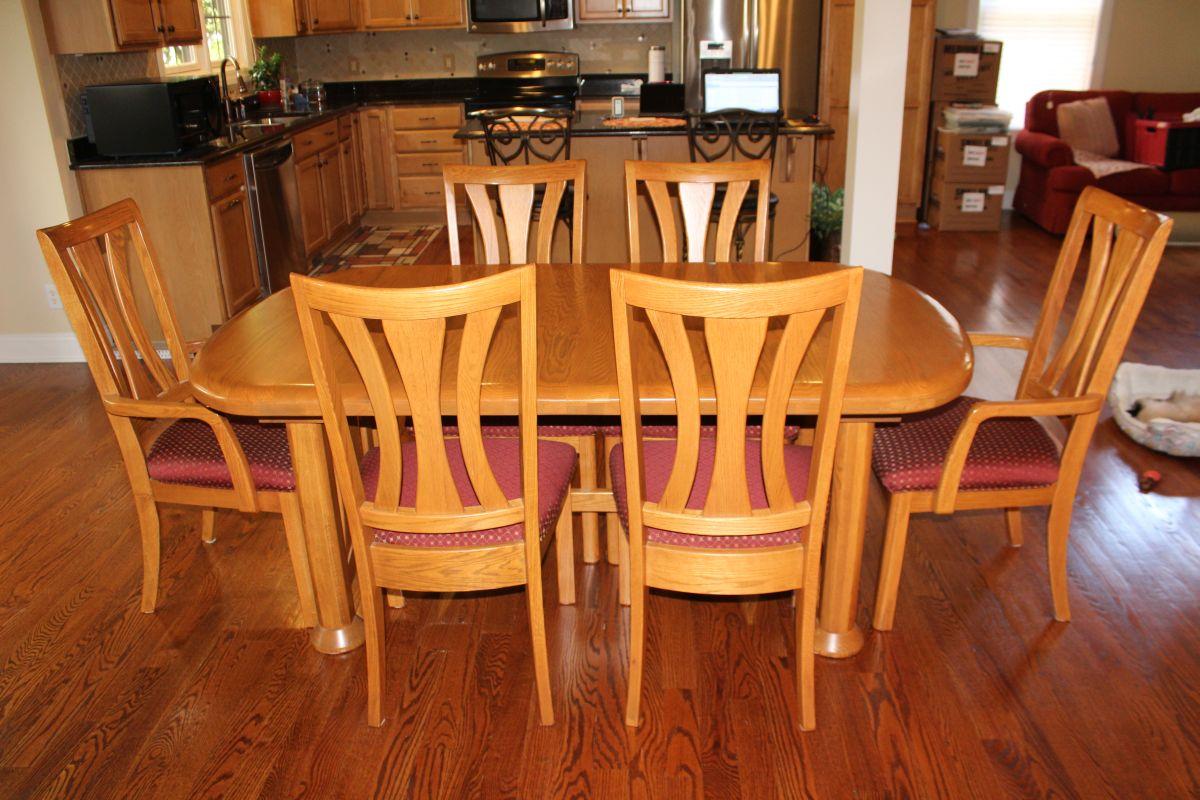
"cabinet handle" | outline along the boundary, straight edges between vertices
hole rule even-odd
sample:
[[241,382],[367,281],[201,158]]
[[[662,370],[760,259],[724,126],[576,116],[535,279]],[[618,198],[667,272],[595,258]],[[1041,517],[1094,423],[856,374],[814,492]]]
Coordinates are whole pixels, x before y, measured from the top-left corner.
[[173,33],[176,31],[176,27],[173,25],[168,25],[167,29],[169,33]]
[[234,174],[227,175],[225,179],[226,183],[227,182],[235,180],[239,177],[236,173],[232,173]]
[[164,26],[160,25],[158,27],[157,25],[157,30],[161,35],[161,33],[165,33],[165,29]]
[[435,121],[437,117],[433,116],[423,116],[418,118],[420,122],[421,121]]
[[228,202],[226,206],[225,205],[225,210],[230,210],[242,204],[243,198],[239,197]]
[[426,167],[436,167],[437,165],[436,163],[430,162],[426,162],[421,164],[421,166]]
[[436,144],[438,140],[420,140],[421,145],[422,144]]

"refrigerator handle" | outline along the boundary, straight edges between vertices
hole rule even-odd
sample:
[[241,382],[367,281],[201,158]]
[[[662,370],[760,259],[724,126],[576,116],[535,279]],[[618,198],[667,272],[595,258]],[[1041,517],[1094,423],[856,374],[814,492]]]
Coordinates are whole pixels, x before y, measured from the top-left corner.
[[747,47],[743,50],[745,62],[742,67],[746,69],[757,68],[759,59],[759,0],[744,0],[747,6],[749,18],[747,28],[748,40]]

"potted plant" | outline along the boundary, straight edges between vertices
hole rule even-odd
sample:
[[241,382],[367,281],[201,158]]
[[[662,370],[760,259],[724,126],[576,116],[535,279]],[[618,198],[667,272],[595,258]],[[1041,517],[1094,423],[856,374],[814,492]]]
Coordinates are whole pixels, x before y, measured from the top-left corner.
[[278,52],[268,53],[266,46],[259,46],[257,58],[250,71],[250,75],[256,85],[260,106],[279,106],[282,102],[279,80],[282,67],[282,54]]
[[840,188],[833,190],[823,183],[813,184],[810,220],[810,233],[811,239],[810,256],[813,261],[825,261],[840,262],[840,243],[843,215],[844,190]]

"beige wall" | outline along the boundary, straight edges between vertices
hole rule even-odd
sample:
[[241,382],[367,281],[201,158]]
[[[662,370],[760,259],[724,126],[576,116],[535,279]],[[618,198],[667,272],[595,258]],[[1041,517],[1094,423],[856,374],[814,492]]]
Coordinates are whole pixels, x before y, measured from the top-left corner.
[[1138,91],[1200,91],[1200,3],[1196,0],[1111,0],[1110,34],[1097,87]]
[[[69,325],[62,311],[49,309],[43,287],[50,280],[34,235],[37,228],[63,222],[82,208],[74,180],[67,169],[62,135],[66,125],[61,97],[58,93],[52,59],[47,50],[36,0],[0,2],[0,74],[5,76],[5,102],[9,112],[0,115],[0,150],[4,183],[0,190],[0,267],[4,288],[0,295],[0,335],[69,332]],[[43,84],[49,96],[43,95]]]

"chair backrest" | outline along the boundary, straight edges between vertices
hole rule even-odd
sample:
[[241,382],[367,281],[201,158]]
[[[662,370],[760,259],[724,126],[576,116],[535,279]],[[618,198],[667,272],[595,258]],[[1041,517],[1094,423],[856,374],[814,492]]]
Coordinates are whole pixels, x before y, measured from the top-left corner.
[[[638,511],[647,526],[689,534],[716,535],[763,534],[808,526],[818,549],[829,491],[834,450],[861,291],[862,268],[847,268],[810,278],[757,284],[695,283],[613,269],[610,277],[615,347],[630,515]],[[678,431],[674,462],[663,495],[656,504],[642,504],[643,474],[637,363],[647,357],[632,350],[645,345],[647,336],[657,340],[669,372],[675,397]],[[825,352],[812,354],[821,366],[822,386],[806,498],[794,498],[785,469],[784,430],[787,408],[800,366],[815,337]],[[700,375],[710,376],[716,399],[716,443],[711,485],[701,510],[686,508],[696,480],[701,436]],[[768,507],[753,510],[746,462],[747,416],[756,375],[766,375],[765,404],[762,408],[761,464],[748,466],[761,472]],[[645,313],[652,336],[633,318],[636,309]],[[701,320],[703,335],[688,327],[687,320]],[[817,333],[824,320],[828,330]]]
[[[1016,399],[1106,395],[1159,263],[1173,223],[1171,219],[1091,186],[1083,191],[1074,210],[1041,311],[1017,391]],[[1091,240],[1086,277],[1072,316],[1065,307],[1089,229]]]
[[[527,265],[459,284],[401,289],[361,287],[297,275],[291,276],[300,325],[329,441],[339,490],[355,536],[362,536],[362,526],[419,533],[450,533],[501,527],[525,521],[527,530],[537,530],[536,347],[536,302],[533,266]],[[522,456],[522,500],[507,501],[484,452],[480,407],[484,369],[497,324],[506,306],[516,306],[519,317],[520,369],[519,421]],[[340,386],[358,378],[368,394],[377,430],[380,461],[378,487],[373,501],[366,500]],[[445,376],[453,380],[459,440],[466,474],[479,504],[465,508],[450,465],[442,423]],[[416,487],[411,506],[402,506],[402,421],[397,415],[389,375],[399,374],[415,436]],[[354,369],[339,368],[342,347],[348,352]]]
[[638,183],[645,185],[660,233],[665,263],[680,261],[679,232],[669,190],[673,184],[676,188],[684,232],[684,261],[704,263],[712,211],[718,183],[726,186],[718,220],[713,260],[720,262],[731,261],[733,241],[741,205],[752,183],[756,183],[757,199],[754,228],[754,261],[766,261],[771,164],[763,159],[739,162],[692,163],[625,161],[626,204],[631,262],[640,262],[640,226],[638,210]]
[[[188,363],[175,312],[156,264],[153,247],[146,236],[142,216],[134,200],[126,199],[70,222],[38,231],[38,239],[67,315],[101,394],[141,400],[156,398],[188,379]],[[135,282],[144,282],[171,358],[170,369],[162,360],[138,311],[134,288]]]
[[571,137],[574,112],[567,109],[553,109],[517,107],[477,112],[474,116],[479,119],[484,131],[486,151],[492,166],[509,165],[515,161],[528,165],[532,160],[547,162],[571,158]]
[[[561,161],[547,164],[524,166],[500,166],[446,165],[443,169],[443,180],[452,264],[461,264],[461,259],[455,186],[463,186],[477,222],[487,264],[500,264],[499,229],[503,225],[509,264],[527,263],[528,241],[536,191],[540,186],[543,190],[535,242],[535,262],[544,263],[550,262],[553,235],[557,220],[557,213],[569,183],[573,187],[571,262],[583,263],[584,206],[586,191],[586,161]],[[496,187],[499,217],[488,191],[489,186]]]
[[751,160],[765,159],[769,162],[773,161],[782,118],[779,113],[754,112],[743,109],[726,109],[719,111],[704,113],[692,113],[688,115],[688,139],[691,162],[710,162],[722,160],[728,156],[735,161],[739,156]]

